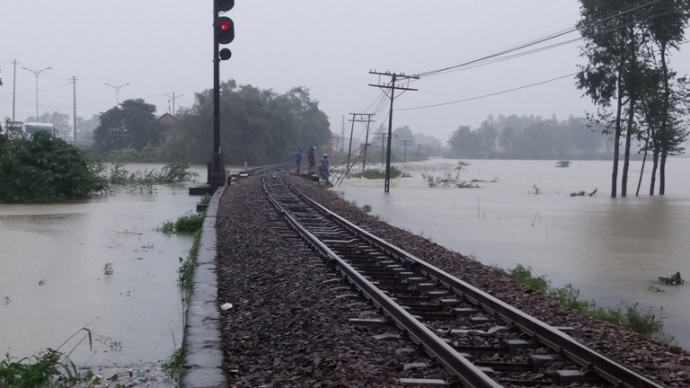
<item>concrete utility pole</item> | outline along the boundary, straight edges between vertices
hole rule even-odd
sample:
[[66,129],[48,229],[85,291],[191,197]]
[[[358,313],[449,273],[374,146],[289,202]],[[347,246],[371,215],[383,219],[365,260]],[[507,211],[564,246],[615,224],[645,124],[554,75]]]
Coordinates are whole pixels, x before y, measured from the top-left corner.
[[39,119],[38,100],[38,78],[43,71],[51,69],[53,67],[49,67],[39,70],[31,69],[29,68],[23,67],[21,68],[31,72],[35,75],[36,81],[36,114],[35,118],[37,123]]
[[[386,94],[390,99],[389,124],[388,132],[386,164],[384,190],[385,193],[389,193],[390,185],[390,170],[391,148],[393,113],[393,104],[396,97],[395,92],[400,89],[403,93],[406,91],[416,91],[417,89],[408,88],[410,79],[420,79],[416,76],[408,76],[404,74],[391,73],[389,72],[382,73],[374,71],[370,71],[369,74],[379,75],[379,84],[369,84],[369,86],[378,87],[385,92],[385,89],[390,90],[390,95]],[[389,76],[393,78],[389,84],[381,84],[380,77],[383,76]],[[408,86],[398,86],[397,81],[407,81]]]
[[[366,136],[364,147],[364,162],[363,167],[366,163],[366,152],[368,140],[369,125],[371,122],[371,118],[375,114],[361,113],[349,113],[353,115],[353,119],[347,120],[352,122],[352,126],[350,142],[350,149],[348,152],[348,166],[349,164],[352,145],[352,139],[353,135],[354,123],[357,122],[367,123]],[[358,120],[356,116],[361,116]],[[368,119],[364,119],[365,116]]]
[[176,95],[174,91],[172,94],[173,95],[163,94],[172,100],[172,114],[174,117],[176,110],[176,98],[180,98],[180,97],[184,96],[184,94]]
[[410,140],[402,140],[401,142],[403,143],[404,147],[404,158],[403,162],[406,163],[406,153],[407,145],[410,144],[414,143],[414,141]]
[[76,94],[76,82],[77,80],[75,76],[70,80],[73,84],[73,141],[76,142],[77,140],[77,125]]
[[13,64],[14,68],[13,79],[13,90],[12,111],[12,120],[14,123],[15,119],[16,97],[16,69],[18,62],[16,59],[10,64]]
[[119,90],[123,87],[129,85],[129,83],[127,83],[117,86],[112,85],[108,83],[106,83],[104,84],[111,87],[115,90],[116,94],[116,106],[119,105]]

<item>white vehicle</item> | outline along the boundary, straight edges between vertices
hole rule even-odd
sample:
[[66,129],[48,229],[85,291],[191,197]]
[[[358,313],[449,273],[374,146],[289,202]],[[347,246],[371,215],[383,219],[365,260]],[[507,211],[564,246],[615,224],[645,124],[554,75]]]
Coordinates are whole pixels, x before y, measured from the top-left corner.
[[48,123],[26,122],[14,122],[9,124],[5,130],[10,136],[15,137],[19,137],[30,138],[34,134],[41,131],[49,133],[56,138],[60,134],[53,124]]
[[42,131],[50,133],[54,137],[58,136],[58,131],[53,124],[47,123],[28,122],[26,123],[21,123],[22,127],[22,132],[30,137],[37,132]]

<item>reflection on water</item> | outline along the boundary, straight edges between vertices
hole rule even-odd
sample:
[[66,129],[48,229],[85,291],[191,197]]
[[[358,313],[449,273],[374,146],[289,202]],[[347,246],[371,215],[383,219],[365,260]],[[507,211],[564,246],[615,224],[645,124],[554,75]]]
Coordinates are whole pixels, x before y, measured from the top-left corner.
[[[191,244],[191,237],[168,236],[154,230],[164,222],[194,209],[198,198],[188,196],[186,186],[159,187],[156,194],[132,194],[120,189],[116,195],[77,203],[50,205],[0,205],[0,354],[10,350],[13,356],[26,356],[48,347],[56,348],[87,323],[93,334],[93,353],[86,340],[77,346],[82,333],[63,346],[62,351],[69,351],[76,346],[72,358],[79,365],[133,364],[161,360],[172,354],[175,345],[180,346],[182,338],[182,304],[176,282],[180,256],[184,257]],[[114,274],[105,276],[104,268],[110,262]]]
[[[690,168],[690,159],[673,159],[668,163],[667,197],[648,197],[647,181],[643,183],[640,197],[611,199],[607,194],[610,189],[610,161],[574,161],[569,168],[554,168],[555,161],[515,161],[477,160],[460,173],[463,180],[479,179],[488,181],[498,177],[497,183],[480,183],[481,189],[429,188],[421,177],[422,172],[438,176],[447,172],[456,173],[452,168],[456,161],[441,161],[448,165],[445,172],[434,162],[408,164],[415,177],[401,179],[388,196],[384,195],[382,182],[348,179],[336,190],[343,191],[347,200],[356,200],[360,205],[371,204],[374,212],[393,224],[420,233],[449,248],[465,254],[474,254],[481,262],[512,268],[518,263],[531,266],[536,274],[546,274],[556,286],[571,283],[581,290],[584,297],[595,299],[599,305],[614,307],[637,303],[658,313],[663,308],[667,328],[682,346],[690,349],[690,333],[687,329],[690,317],[687,301],[690,297],[690,286],[665,287],[658,284],[657,278],[678,272],[690,278],[690,240],[687,233],[690,228],[690,181],[685,177]],[[593,197],[569,197],[570,192],[591,191],[596,188],[599,192]],[[642,163],[633,161],[630,167],[631,181],[636,181]],[[653,284],[663,289],[663,293],[647,291],[647,287]],[[628,189],[634,195],[635,185],[631,183]],[[542,194],[533,195],[535,185]]]

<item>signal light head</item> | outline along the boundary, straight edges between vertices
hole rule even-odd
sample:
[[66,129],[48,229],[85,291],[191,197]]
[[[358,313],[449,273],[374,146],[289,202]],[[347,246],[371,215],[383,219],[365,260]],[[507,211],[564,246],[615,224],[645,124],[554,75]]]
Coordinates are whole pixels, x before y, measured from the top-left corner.
[[225,17],[219,17],[217,21],[216,30],[216,35],[219,44],[228,44],[234,40],[234,25],[233,21],[229,18]]
[[220,49],[219,56],[221,60],[226,60],[230,59],[232,55],[231,51],[227,48]]

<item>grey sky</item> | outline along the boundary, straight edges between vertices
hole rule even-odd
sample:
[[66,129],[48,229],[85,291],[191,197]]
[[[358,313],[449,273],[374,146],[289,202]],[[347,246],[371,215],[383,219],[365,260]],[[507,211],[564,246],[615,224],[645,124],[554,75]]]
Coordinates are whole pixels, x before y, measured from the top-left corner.
[[[371,69],[415,73],[463,63],[573,26],[578,21],[578,0],[477,0],[473,1],[349,0],[239,0],[229,15],[236,23],[236,39],[230,46],[234,57],[222,64],[222,78],[283,92],[294,86],[307,86],[330,118],[332,131],[339,134],[341,115],[351,112],[363,112],[376,101],[381,92],[367,85],[379,80],[367,72]],[[0,70],[5,85],[0,88],[0,117],[12,116],[12,59],[20,61],[17,73],[17,120],[35,115],[35,76],[19,67],[43,68],[52,66],[39,77],[39,111],[72,113],[72,89],[67,78],[77,76],[78,115],[86,118],[115,106],[115,91],[103,83],[118,84],[131,83],[120,90],[120,100],[139,97],[157,105],[160,114],[168,110],[168,93],[185,94],[176,102],[178,106],[191,106],[195,93],[212,85],[212,0],[120,0],[111,2],[91,0],[2,0],[3,19],[0,25]],[[419,92],[409,92],[396,101],[396,108],[408,108],[468,98],[534,83],[575,72],[579,51],[577,43],[495,64],[427,78],[414,83]],[[428,109],[395,112],[394,126],[408,125],[416,132],[432,134],[444,141],[459,124],[476,125],[490,114],[516,114],[566,117],[582,114],[592,106],[574,87],[570,78],[544,85],[475,101]],[[682,74],[690,71],[690,45],[673,58],[673,66]],[[559,40],[577,37],[576,32]],[[386,112],[376,116],[382,122]]]

